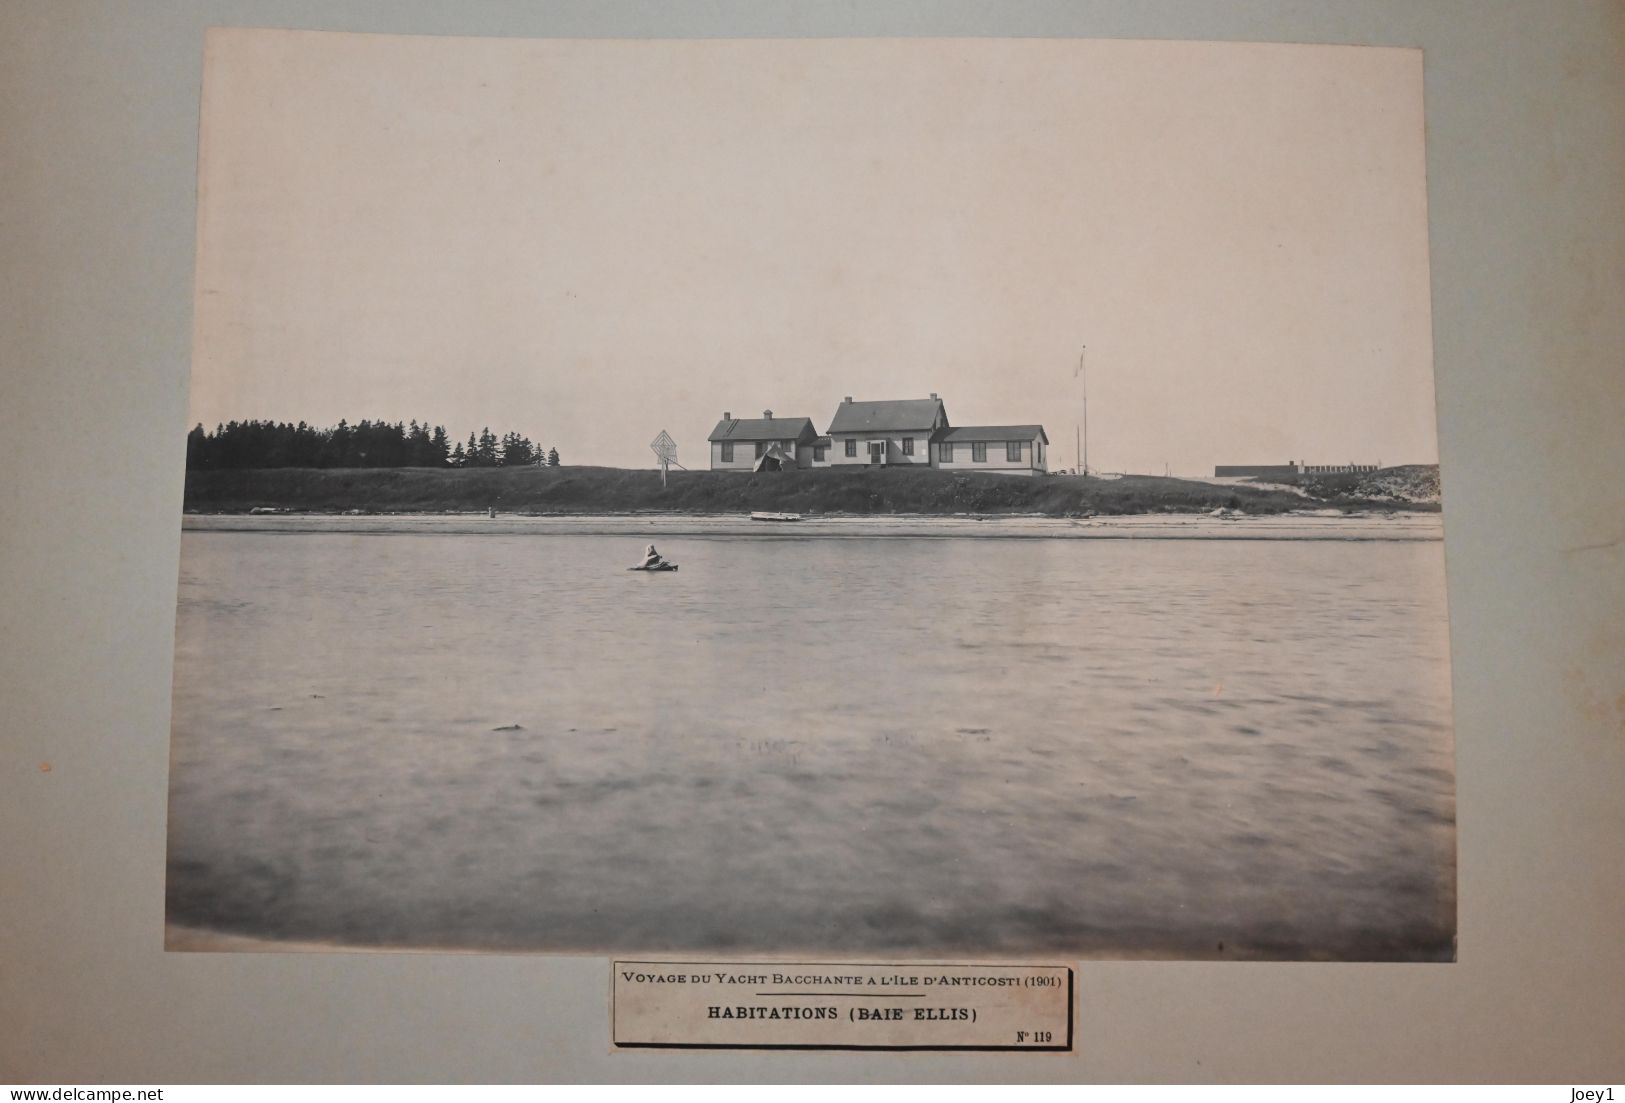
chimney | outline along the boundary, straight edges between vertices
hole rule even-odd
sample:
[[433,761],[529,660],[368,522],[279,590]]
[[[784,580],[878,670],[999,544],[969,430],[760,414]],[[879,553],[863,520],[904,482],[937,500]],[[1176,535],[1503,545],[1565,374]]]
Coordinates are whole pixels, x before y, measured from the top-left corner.
[[937,400],[939,396],[936,392],[931,392],[929,396],[931,400]]
[[766,409],[763,413],[764,420],[765,419],[771,420],[773,418],[773,414],[770,409]]
[[843,398],[843,404],[849,404],[853,402],[852,396],[848,395]]
[[731,412],[725,411],[722,416],[723,420],[732,420]]

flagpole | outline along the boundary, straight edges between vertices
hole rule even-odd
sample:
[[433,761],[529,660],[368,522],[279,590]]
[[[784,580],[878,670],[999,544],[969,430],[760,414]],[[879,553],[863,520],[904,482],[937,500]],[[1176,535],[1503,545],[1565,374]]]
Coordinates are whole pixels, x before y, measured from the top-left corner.
[[1088,476],[1087,447],[1088,413],[1087,398],[1087,378],[1085,358],[1086,346],[1080,346],[1079,373],[1082,380],[1082,421],[1080,455],[1080,463],[1083,476]]

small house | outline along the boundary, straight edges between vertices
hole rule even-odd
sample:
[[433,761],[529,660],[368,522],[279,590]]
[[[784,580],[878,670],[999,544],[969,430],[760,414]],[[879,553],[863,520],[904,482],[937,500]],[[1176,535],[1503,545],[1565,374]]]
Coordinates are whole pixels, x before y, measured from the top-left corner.
[[977,470],[1008,474],[1033,475],[1047,472],[1047,436],[1041,424],[1026,425],[953,427],[943,430],[936,438],[935,466],[945,470]]
[[761,418],[734,418],[726,411],[709,436],[710,469],[745,472],[813,466],[817,434],[810,418],[775,418],[771,410],[765,410]]

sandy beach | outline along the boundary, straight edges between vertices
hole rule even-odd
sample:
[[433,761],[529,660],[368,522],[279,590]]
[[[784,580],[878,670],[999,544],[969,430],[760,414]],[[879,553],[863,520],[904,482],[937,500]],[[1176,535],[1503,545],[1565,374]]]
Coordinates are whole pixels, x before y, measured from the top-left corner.
[[671,513],[547,515],[463,513],[449,514],[186,514],[183,519],[183,531],[210,532],[505,535],[599,535],[717,537],[740,536],[784,539],[905,537],[999,538],[1404,541],[1440,541],[1443,537],[1442,515],[1431,513],[1344,513],[1328,510],[1276,515],[1147,514],[1076,519],[1028,515],[968,515],[810,516],[795,522],[754,521],[745,516]]

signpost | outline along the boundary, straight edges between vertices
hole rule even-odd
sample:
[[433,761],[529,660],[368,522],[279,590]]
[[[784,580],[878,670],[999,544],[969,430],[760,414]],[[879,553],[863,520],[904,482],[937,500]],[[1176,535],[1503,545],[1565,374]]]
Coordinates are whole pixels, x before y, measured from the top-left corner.
[[668,469],[670,465],[676,462],[676,445],[674,441],[666,431],[662,430],[649,445],[659,459],[662,476],[662,488],[666,488]]

